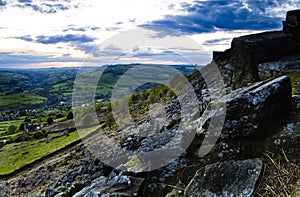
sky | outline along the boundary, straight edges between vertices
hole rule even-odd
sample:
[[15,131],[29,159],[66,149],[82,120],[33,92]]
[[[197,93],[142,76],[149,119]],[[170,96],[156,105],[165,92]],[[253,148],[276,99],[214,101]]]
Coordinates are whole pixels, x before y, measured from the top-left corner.
[[211,59],[211,51],[221,51],[229,48],[232,38],[248,34],[257,33],[263,31],[280,30],[287,11],[299,8],[300,0],[233,0],[229,1],[219,0],[105,0],[0,0],[0,68],[31,68],[54,67],[95,66],[113,63],[149,63],[172,64],[207,64]]

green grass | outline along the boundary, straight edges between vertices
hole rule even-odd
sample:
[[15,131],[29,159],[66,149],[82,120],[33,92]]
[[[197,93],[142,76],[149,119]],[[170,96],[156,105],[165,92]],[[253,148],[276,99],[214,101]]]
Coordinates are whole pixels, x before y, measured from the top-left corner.
[[74,79],[72,79],[58,83],[53,86],[52,87],[50,90],[50,92],[60,92],[67,93],[72,91],[73,89],[73,84]]
[[86,136],[99,128],[103,126],[103,124],[101,125],[99,125],[92,127],[84,129],[78,129],[77,132],[80,136],[82,138]]
[[6,128],[11,125],[14,125],[18,127],[23,121],[24,120],[14,120],[10,121],[6,121],[0,122],[0,128]]
[[60,122],[66,121],[66,117],[62,117],[62,118],[55,119],[54,122],[57,122],[55,123]]
[[32,94],[23,92],[25,93],[14,93],[6,95],[1,95],[0,98],[0,109],[16,109],[19,107],[26,105],[33,104],[38,104],[47,101],[47,98]]
[[16,131],[18,132],[9,135],[1,136],[0,138],[0,142],[2,140],[6,140],[11,139],[17,136],[26,133],[23,131]]
[[13,125],[17,127],[18,129],[19,125],[24,121],[22,120],[15,120],[11,121],[8,121],[0,122],[0,135],[4,133],[5,132],[7,127],[11,125]]
[[[69,136],[63,136],[49,141],[49,143],[43,142],[39,144],[39,140],[34,141],[30,141],[21,143],[21,145],[14,147],[16,144],[9,144],[3,147],[0,153],[0,175],[9,174],[23,166],[29,164],[42,157],[48,155],[53,152],[62,148],[78,139],[83,137],[94,131],[102,125],[86,129],[80,129],[76,132],[69,133]],[[26,152],[28,152],[28,154],[21,155]],[[77,134],[80,133],[80,137],[79,134]]]
[[[1,161],[0,162],[0,173],[1,175],[6,174],[8,174],[21,167],[34,161],[55,151],[75,141],[79,137],[77,133],[73,131],[68,137],[64,136],[54,139],[48,143],[45,142],[39,143],[39,141],[26,142],[22,143],[22,145],[15,147],[11,146],[11,145],[3,147],[3,151],[0,154]],[[29,153],[24,155],[21,154],[25,152]]]
[[300,81],[300,72],[292,72],[287,75],[290,76],[291,81],[293,89],[292,87],[292,93],[293,95],[300,94],[299,90],[298,90],[295,88]]

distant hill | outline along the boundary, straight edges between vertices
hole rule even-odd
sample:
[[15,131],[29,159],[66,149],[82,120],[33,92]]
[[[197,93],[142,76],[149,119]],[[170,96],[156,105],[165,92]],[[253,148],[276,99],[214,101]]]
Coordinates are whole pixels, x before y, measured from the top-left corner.
[[[73,84],[79,69],[81,70],[81,73],[87,73],[104,70],[104,71],[98,84],[96,99],[109,100],[112,89],[119,78],[123,74],[128,70],[136,65],[141,65],[139,64],[119,64],[117,65],[110,65],[106,67],[64,68],[52,68],[30,69],[0,69],[0,90],[2,93],[0,96],[0,112],[15,109],[24,109],[33,105],[38,108],[46,108],[55,106],[62,102],[70,103],[72,98]],[[195,66],[189,65],[171,65],[176,69],[184,74],[189,74],[193,72]],[[25,92],[24,97],[20,100],[19,95]],[[149,84],[143,88],[150,88]],[[156,65],[159,66],[166,66],[164,65]]]

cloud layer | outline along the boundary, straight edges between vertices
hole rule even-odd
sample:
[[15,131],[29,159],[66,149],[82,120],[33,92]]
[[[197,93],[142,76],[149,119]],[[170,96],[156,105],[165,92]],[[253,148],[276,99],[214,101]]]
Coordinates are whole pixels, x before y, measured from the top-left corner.
[[[121,56],[123,60],[135,62],[157,60],[173,62],[175,54],[173,53],[174,49],[160,51],[140,49],[128,54],[123,54],[122,49],[112,45],[100,50],[99,45],[118,33],[137,27],[144,27],[156,29],[158,33],[154,35],[153,40],[177,36],[190,36],[209,51],[216,50],[223,50],[228,48],[233,37],[267,30],[280,29],[282,25],[281,21],[284,20],[286,11],[297,8],[300,4],[300,0],[234,0],[230,1],[220,0],[153,0],[149,1],[121,0],[100,1],[95,0],[0,0],[0,60],[6,60],[7,65],[15,62],[19,64],[33,62],[33,63],[74,61],[87,56],[92,61],[98,58]],[[184,53],[190,56],[200,56],[188,46],[183,49]],[[130,44],[134,40],[139,39],[138,35],[120,40]],[[206,53],[200,61],[209,59]]]
[[[16,1],[11,1],[8,3],[15,7],[24,8],[30,8],[34,11],[41,12],[39,13],[53,14],[58,12],[59,11],[63,11],[68,10],[73,7],[71,3],[71,0],[46,0],[42,1],[34,0],[18,0],[16,4]],[[0,0],[2,1],[4,0]],[[0,4],[1,6],[1,2]]]
[[0,7],[2,7],[6,5],[6,1],[0,0]]
[[42,35],[36,36],[34,39],[32,36],[28,35],[24,36],[16,37],[15,38],[23,40],[29,42],[34,42],[44,44],[48,44],[67,43],[85,43],[92,42],[96,39],[94,38],[86,35],[72,34],[65,34],[67,35],[63,35],[47,36]]
[[251,0],[217,1],[204,1],[196,0],[193,4],[183,3],[181,5],[186,14],[182,15],[167,15],[162,19],[153,21],[147,24],[142,25],[140,26],[153,28],[158,27],[165,27],[170,28],[176,31],[175,34],[196,34],[206,32],[213,32],[220,29],[225,30],[258,30],[275,29],[281,27],[281,20],[284,19],[284,15],[285,11],[283,9],[279,14],[275,9],[294,6],[295,7],[300,5],[300,0],[287,1],[283,0],[276,1],[272,0],[256,1]]

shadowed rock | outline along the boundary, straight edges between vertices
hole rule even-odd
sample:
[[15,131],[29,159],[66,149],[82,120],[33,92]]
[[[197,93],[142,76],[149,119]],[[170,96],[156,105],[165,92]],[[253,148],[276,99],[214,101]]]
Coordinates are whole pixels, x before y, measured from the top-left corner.
[[[224,139],[261,139],[276,133],[278,128],[282,126],[283,122],[289,115],[291,111],[291,86],[290,77],[285,76],[275,79],[257,83],[249,87],[238,89],[223,98],[218,102],[222,102],[226,103],[226,115],[225,122],[222,129],[221,138]],[[212,113],[214,107],[207,109],[199,120],[197,120],[200,125],[204,125],[209,118],[213,116],[221,116],[220,112]],[[213,102],[210,106],[214,106]]]
[[186,197],[193,196],[193,197],[208,196],[218,196],[222,197],[231,196],[250,196],[253,194],[256,184],[259,179],[263,166],[263,162],[259,159],[249,159],[251,160],[237,161],[232,160],[220,163],[211,164],[206,166],[203,170],[198,170],[194,177],[186,188],[184,193]]
[[242,37],[234,38],[231,44],[231,49],[221,52],[215,52],[213,55],[213,60],[216,61],[220,70],[223,75],[225,83],[235,89],[246,86],[249,83],[255,82],[260,80],[258,69],[258,65],[262,63],[278,61],[282,58],[299,54],[300,48],[300,10],[294,10],[287,13],[286,19],[283,23],[283,31],[273,31],[243,36]]
[[291,10],[293,11],[288,11],[286,15],[286,21],[283,21],[283,30],[285,33],[289,33],[299,37],[300,31],[300,10]]
[[233,73],[232,84],[233,88],[237,88],[242,87],[252,82],[259,80],[258,69],[258,65],[261,63],[278,60],[279,58],[292,55],[298,53],[300,50],[300,43],[296,41],[294,37],[290,35],[286,34],[282,31],[276,31],[272,32],[266,32],[264,33],[245,36],[233,39],[232,44],[232,61]]
[[138,190],[144,179],[125,176],[120,174],[118,175],[114,172],[113,172],[107,177],[103,177],[103,176],[93,181],[92,184],[84,188],[79,192],[74,195],[75,197],[88,196],[97,196],[101,195],[110,196],[137,196],[138,192]]

